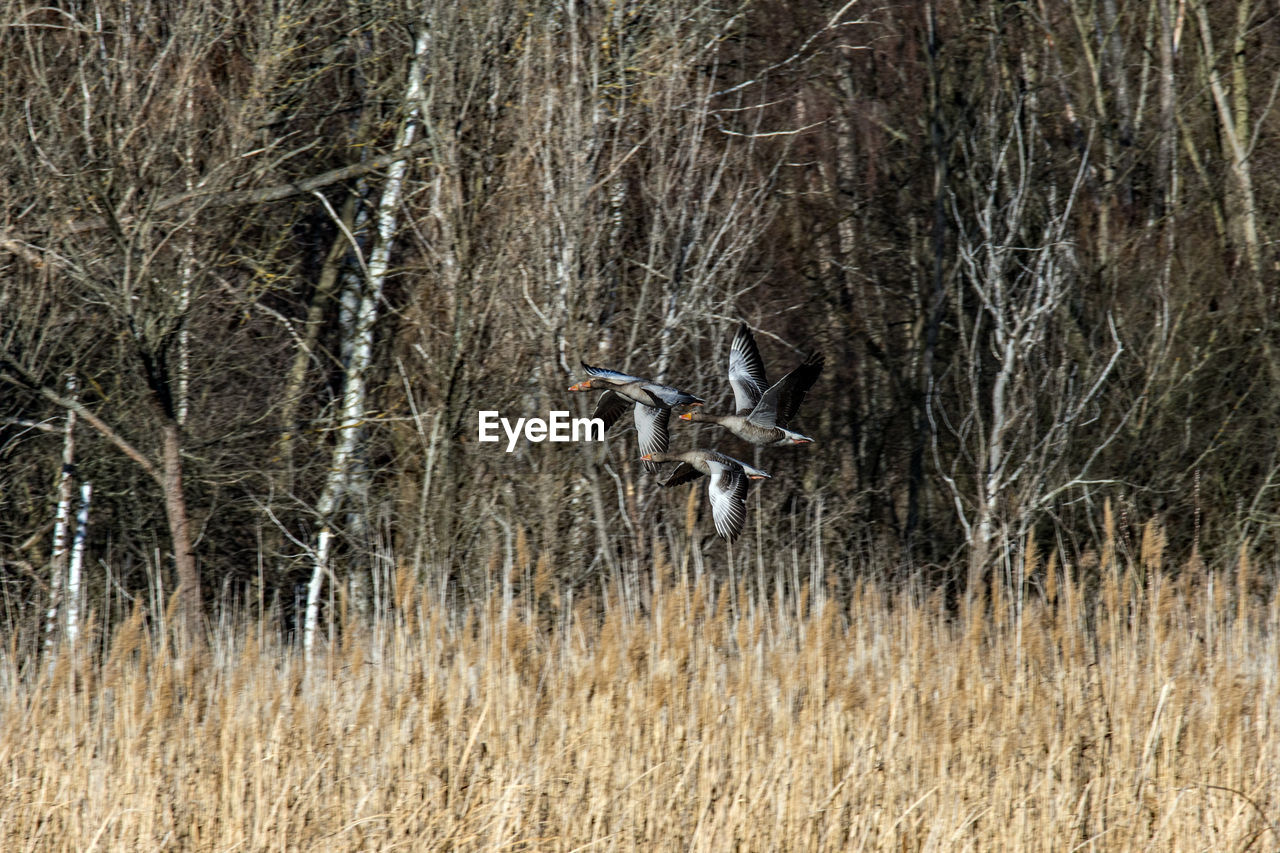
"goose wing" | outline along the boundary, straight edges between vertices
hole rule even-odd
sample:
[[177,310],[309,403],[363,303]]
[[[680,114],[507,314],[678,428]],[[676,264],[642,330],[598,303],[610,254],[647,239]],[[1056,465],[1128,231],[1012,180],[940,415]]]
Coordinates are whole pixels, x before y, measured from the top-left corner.
[[606,433],[630,408],[631,402],[614,391],[610,390],[603,392],[598,401],[592,417],[602,419]]
[[[637,402],[634,406],[635,420],[638,436],[638,444],[642,455],[666,452],[668,447],[668,421],[671,409],[651,407]],[[659,468],[658,464],[653,462],[644,462],[644,467],[651,472],[656,472]]]
[[785,427],[792,418],[821,373],[825,363],[824,356],[819,352],[814,352],[780,381],[781,388],[778,395],[777,410],[777,425]]
[[681,462],[662,485],[666,487],[678,486],[695,480],[704,475],[700,470],[685,462]]
[[814,353],[766,391],[748,417],[751,422],[763,427],[785,427],[789,422],[822,371],[824,364],[824,357],[819,353]]
[[581,366],[590,376],[602,379],[608,382],[616,384],[643,383],[647,380],[617,371],[605,368],[590,365],[582,361]]
[[679,405],[688,405],[704,403],[702,399],[673,387],[656,383],[647,382],[641,386],[641,390],[653,400],[653,405],[660,407],[669,407]]
[[740,467],[724,463],[711,458],[708,462],[712,472],[708,487],[708,495],[711,503],[713,519],[718,534],[730,542],[734,541],[740,534],[745,523],[747,478]]
[[745,323],[740,325],[731,343],[729,358],[729,380],[734,393],[736,414],[746,414],[756,406],[767,387],[766,374],[762,359],[750,330]]

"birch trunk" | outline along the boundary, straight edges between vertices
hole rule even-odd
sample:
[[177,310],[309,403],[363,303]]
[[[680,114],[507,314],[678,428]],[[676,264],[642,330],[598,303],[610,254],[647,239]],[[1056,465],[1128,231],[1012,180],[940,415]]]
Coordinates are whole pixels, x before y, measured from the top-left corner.
[[80,496],[80,504],[77,514],[74,540],[68,572],[67,593],[67,603],[66,638],[69,644],[74,645],[78,636],[78,623],[81,581],[81,573],[87,533],[89,511],[93,484],[86,482],[81,485]]
[[[1157,214],[1162,217],[1176,210],[1178,197],[1176,152],[1178,127],[1176,117],[1175,62],[1178,35],[1175,19],[1174,0],[1159,0],[1159,96],[1160,138],[1157,154],[1158,185],[1161,190]],[[1172,223],[1167,223],[1166,228],[1167,239],[1171,242],[1173,233]],[[1170,250],[1169,257],[1174,256]]]
[[[351,369],[355,364],[358,376],[350,383],[359,413],[354,415],[358,420],[340,422],[340,428],[353,449],[345,456],[341,482],[334,491],[335,501],[328,508],[326,517],[330,519],[341,505],[347,507],[344,539],[358,548],[366,542],[367,526],[365,521],[368,474],[360,451],[365,433],[363,426],[367,382],[365,378],[372,355],[372,326],[376,322],[377,304],[367,305],[364,298],[375,287],[380,296],[384,274],[378,277],[375,286],[371,267],[363,258],[362,246],[367,244],[368,219],[367,205],[358,201],[372,197],[367,182],[357,181],[357,207],[350,251],[356,254],[361,272],[349,268],[343,273],[338,302],[339,322],[339,362]],[[353,570],[348,575],[349,601],[363,614],[366,610],[361,571]],[[331,547],[334,539],[332,529],[326,543]],[[373,253],[382,245],[379,237]],[[354,411],[343,410],[345,414],[352,415]],[[344,383],[344,400],[348,388]],[[367,336],[368,348],[363,347]]]
[[[189,411],[190,373],[190,335],[187,323],[192,299],[192,284],[195,277],[195,239],[192,231],[187,231],[182,249],[179,275],[178,316],[182,318],[177,338],[178,357],[177,362],[175,417],[180,426],[186,427]],[[195,153],[192,134],[188,136],[184,147],[183,161],[186,174],[185,187],[188,193],[195,191]],[[195,127],[195,115],[192,90],[188,88],[185,100],[185,112],[189,126]]]
[[[51,652],[55,642],[58,625],[63,580],[67,572],[68,542],[70,526],[75,450],[75,438],[76,410],[67,408],[65,417],[64,444],[58,490],[58,501],[55,520],[51,560],[50,601],[46,615],[45,632],[45,650]],[[77,381],[75,375],[68,375],[66,383],[67,397],[75,399],[77,391]]]
[[[308,588],[304,625],[304,654],[309,660],[313,652],[319,617],[320,597],[334,538],[333,523],[334,514],[352,486],[353,466],[365,416],[368,372],[373,350],[373,333],[397,226],[397,214],[407,170],[407,161],[400,159],[389,166],[376,218],[376,242],[365,270],[366,278],[350,329],[350,358],[346,366],[338,432],[328,479],[317,508],[321,523],[315,550],[313,573]],[[423,31],[418,36],[404,99],[406,115],[395,144],[398,149],[409,145],[414,139],[423,93],[423,68],[430,43],[429,32]],[[367,473],[358,473],[357,489],[365,484]]]

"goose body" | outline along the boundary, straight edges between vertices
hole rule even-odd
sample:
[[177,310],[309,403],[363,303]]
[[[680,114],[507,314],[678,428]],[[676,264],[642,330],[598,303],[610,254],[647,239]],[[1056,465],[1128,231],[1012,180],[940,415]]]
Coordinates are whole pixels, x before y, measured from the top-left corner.
[[[598,400],[593,417],[602,419],[606,433],[629,409],[633,409],[640,448],[643,454],[664,453],[668,447],[668,422],[672,406],[701,405],[704,400],[673,387],[605,368],[591,366],[582,361],[582,367],[592,378],[577,383],[567,390],[584,391],[600,388],[606,389]],[[646,468],[651,471],[658,469],[655,464],[647,463]]]
[[725,428],[740,438],[753,444],[764,446],[787,446],[814,442],[812,438],[777,425],[766,426],[748,416],[735,414],[720,415],[697,413],[686,413],[679,416],[686,421],[714,423]]
[[735,399],[735,414],[717,415],[691,412],[680,416],[686,420],[719,424],[749,443],[765,446],[785,446],[813,442],[812,438],[786,428],[788,424],[823,369],[824,359],[821,353],[814,353],[772,386],[768,384],[762,359],[752,334],[745,323],[740,325],[731,344],[728,375]]
[[770,478],[768,473],[714,450],[694,450],[681,453],[657,452],[640,457],[644,462],[678,462],[679,464],[664,483],[663,487],[681,485],[705,475],[709,476],[708,493],[717,534],[731,543],[741,534],[745,520],[747,484],[750,479]]

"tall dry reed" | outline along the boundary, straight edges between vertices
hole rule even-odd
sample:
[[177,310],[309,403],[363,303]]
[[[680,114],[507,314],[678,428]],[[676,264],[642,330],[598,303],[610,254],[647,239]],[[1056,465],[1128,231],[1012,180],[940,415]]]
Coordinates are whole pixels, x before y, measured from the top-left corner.
[[[449,612],[404,570],[397,575],[393,612],[371,625],[349,623],[310,666],[261,623],[225,627],[205,654],[180,657],[149,633],[142,612],[46,666],[0,661],[0,845],[7,850],[927,850],[1259,850],[1280,848],[1280,682],[1280,602],[1260,588],[1256,562],[1211,571],[1196,563],[1170,579],[1158,530],[1145,532],[1141,554],[1129,562],[1107,545],[1087,585],[1054,554],[1024,560],[1016,588],[996,582],[982,618],[957,619],[941,596],[864,581],[840,604],[809,588],[763,600],[702,580],[680,579],[660,549],[630,596],[607,596],[601,609],[530,583],[527,596],[506,589],[465,613]],[[524,569],[539,561],[522,542]]]

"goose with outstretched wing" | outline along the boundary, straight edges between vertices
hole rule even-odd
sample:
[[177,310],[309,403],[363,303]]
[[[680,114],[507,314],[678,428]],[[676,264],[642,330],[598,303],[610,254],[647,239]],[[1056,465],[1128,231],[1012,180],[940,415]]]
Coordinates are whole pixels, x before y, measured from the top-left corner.
[[[629,409],[633,409],[638,436],[638,443],[642,454],[663,453],[668,449],[668,422],[672,406],[695,406],[704,403],[702,399],[673,387],[605,368],[589,365],[582,361],[582,368],[592,377],[569,387],[569,391],[584,391],[602,388],[606,389],[598,400],[593,417],[602,419],[606,433]],[[646,462],[646,468],[651,471],[657,470],[657,465]]]
[[771,478],[768,473],[714,450],[693,450],[680,453],[654,453],[642,455],[641,459],[646,462],[679,462],[677,466],[662,485],[668,487],[687,483],[705,475],[709,476],[708,491],[714,523],[718,534],[731,543],[740,535],[745,523],[746,503],[745,499],[749,480]]
[[785,446],[813,442],[812,438],[786,428],[824,367],[824,358],[821,353],[813,353],[776,383],[768,386],[762,359],[750,329],[744,324],[740,325],[730,347],[728,376],[735,398],[735,413],[722,415],[688,412],[679,416],[685,420],[718,424],[749,443],[765,446]]

